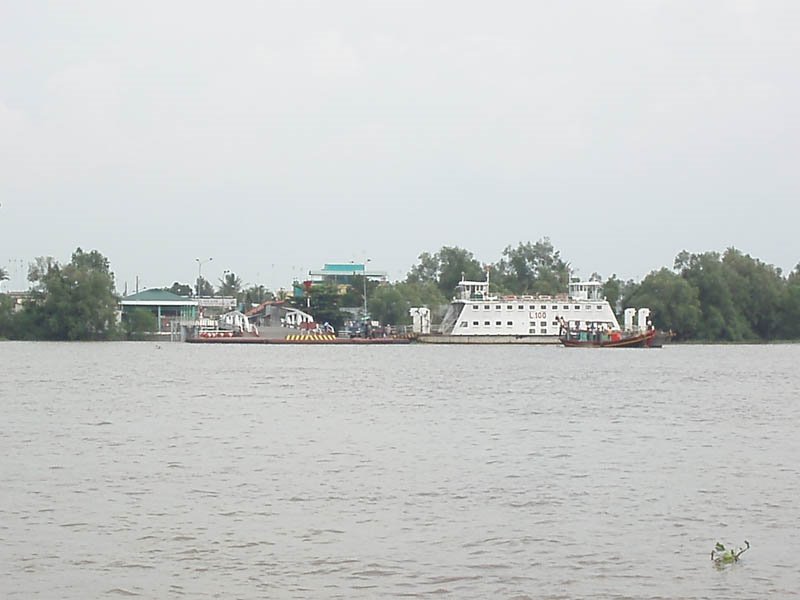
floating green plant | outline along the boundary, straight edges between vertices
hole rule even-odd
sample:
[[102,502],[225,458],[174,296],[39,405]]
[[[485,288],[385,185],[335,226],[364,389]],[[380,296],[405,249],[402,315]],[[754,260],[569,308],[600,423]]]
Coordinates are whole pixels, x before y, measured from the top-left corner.
[[724,545],[719,542],[716,543],[715,547],[711,552],[711,559],[717,566],[721,566],[737,562],[743,553],[750,548],[750,543],[746,540],[744,541],[745,547],[740,547],[735,550],[732,548],[726,549]]

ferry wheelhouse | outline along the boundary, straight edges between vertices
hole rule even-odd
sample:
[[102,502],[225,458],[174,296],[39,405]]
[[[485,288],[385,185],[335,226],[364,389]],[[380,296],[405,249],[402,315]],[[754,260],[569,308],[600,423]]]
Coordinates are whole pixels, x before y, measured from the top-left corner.
[[570,282],[568,294],[547,295],[497,296],[490,294],[488,274],[486,281],[472,281],[462,280],[443,320],[440,329],[441,334],[453,336],[530,337],[558,337],[565,329],[580,330],[619,330],[619,323],[610,305],[602,295],[602,283],[593,281]]

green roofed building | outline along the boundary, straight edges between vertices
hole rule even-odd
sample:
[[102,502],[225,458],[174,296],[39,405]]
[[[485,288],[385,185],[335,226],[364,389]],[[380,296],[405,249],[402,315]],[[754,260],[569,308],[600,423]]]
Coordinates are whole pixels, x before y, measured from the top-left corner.
[[355,276],[361,277],[365,277],[370,280],[375,280],[383,282],[387,281],[387,271],[367,270],[366,265],[362,263],[326,263],[322,269],[308,271],[312,282],[316,283],[320,283],[324,282],[336,285],[351,285]]
[[157,324],[154,333],[163,334],[169,334],[174,331],[171,325],[176,321],[181,322],[194,321],[205,318],[216,318],[219,314],[227,312],[236,308],[236,299],[232,297],[192,297],[180,296],[162,289],[149,289],[122,298],[120,302],[121,316],[124,320],[132,310],[147,310],[153,315]]
[[177,319],[191,320],[197,318],[198,300],[194,298],[179,296],[169,291],[158,289],[151,289],[123,297],[120,302],[123,317],[134,309],[145,309],[152,313],[157,319],[157,333],[170,332],[170,321]]

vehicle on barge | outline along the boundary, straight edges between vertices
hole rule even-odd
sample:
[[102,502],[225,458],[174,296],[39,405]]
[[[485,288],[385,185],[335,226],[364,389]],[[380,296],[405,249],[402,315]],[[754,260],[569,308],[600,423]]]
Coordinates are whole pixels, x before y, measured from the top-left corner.
[[411,339],[405,336],[379,337],[338,337],[334,329],[326,323],[321,325],[305,320],[301,322],[299,327],[275,326],[265,326],[260,329],[245,314],[238,311],[231,311],[222,315],[216,320],[207,319],[192,322],[183,327],[181,339],[189,343],[198,344],[297,344],[320,345],[324,344],[339,345],[370,344],[383,345],[411,343]]

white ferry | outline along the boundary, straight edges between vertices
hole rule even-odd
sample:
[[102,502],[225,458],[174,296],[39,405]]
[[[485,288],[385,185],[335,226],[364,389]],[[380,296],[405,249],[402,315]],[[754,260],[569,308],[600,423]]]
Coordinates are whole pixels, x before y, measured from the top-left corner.
[[563,334],[565,329],[578,330],[620,330],[619,323],[610,305],[602,295],[602,283],[593,281],[574,282],[569,284],[568,294],[549,295],[495,296],[489,293],[488,272],[486,281],[461,281],[440,327],[440,336],[432,335],[421,341],[504,343],[559,343],[559,335]]

